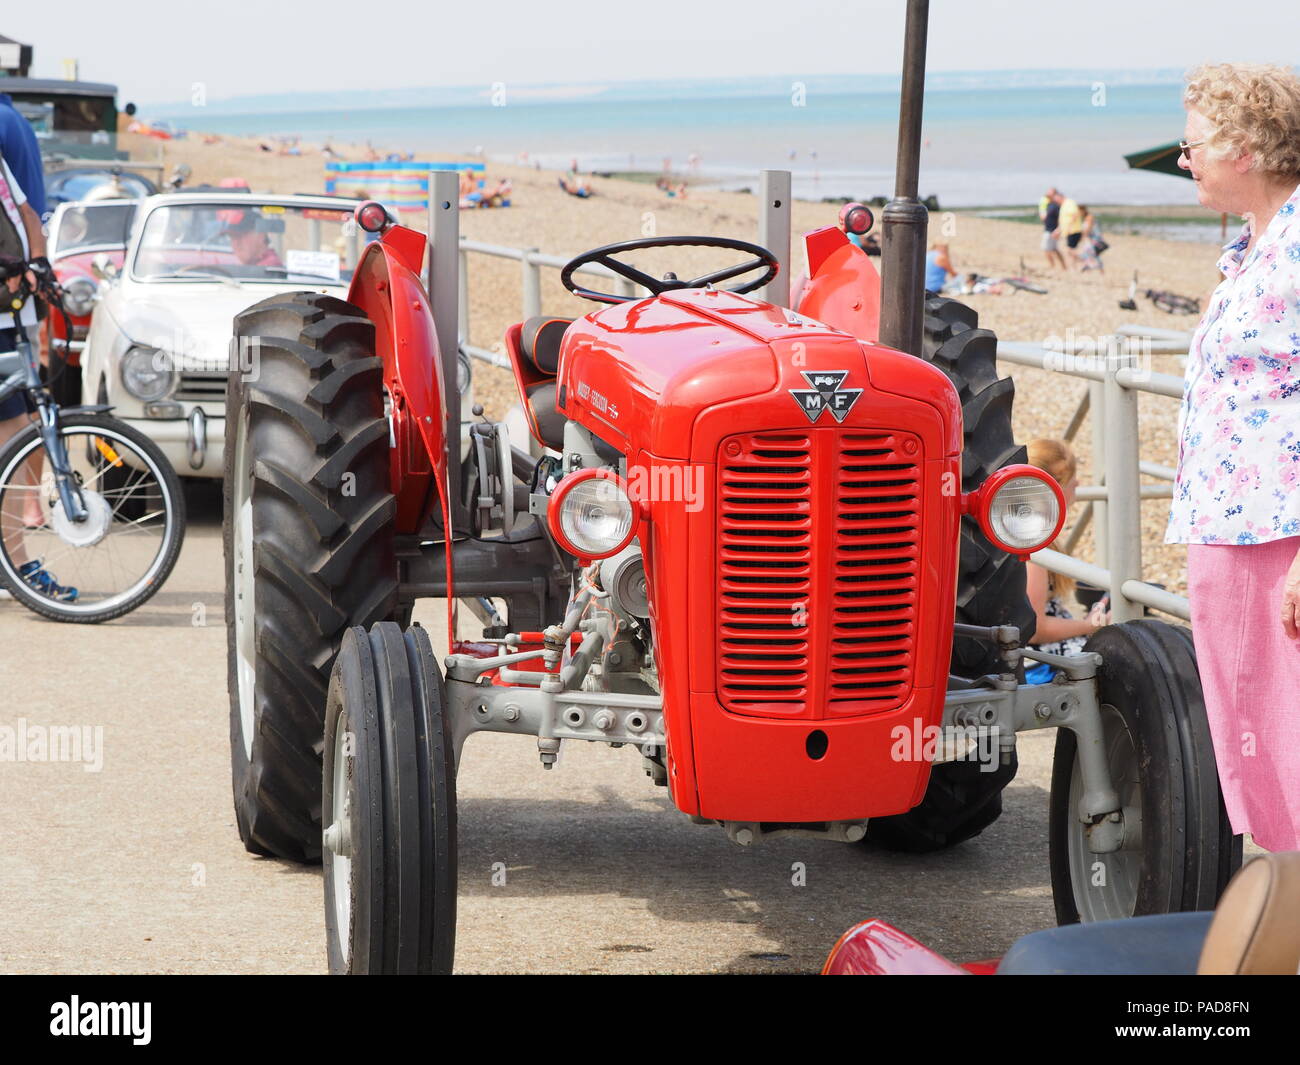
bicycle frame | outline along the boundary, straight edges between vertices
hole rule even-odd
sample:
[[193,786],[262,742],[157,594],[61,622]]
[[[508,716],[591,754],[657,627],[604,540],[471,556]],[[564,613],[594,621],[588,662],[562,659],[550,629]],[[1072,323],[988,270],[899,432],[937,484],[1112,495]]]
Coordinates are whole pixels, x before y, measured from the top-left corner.
[[60,501],[68,518],[75,522],[85,521],[88,516],[80,486],[72,474],[65,445],[61,433],[59,408],[40,379],[38,359],[27,336],[26,327],[21,324],[20,313],[25,300],[15,299],[11,312],[17,347],[17,351],[0,354],[0,402],[21,389],[31,396],[37,408],[39,433],[50,463]]

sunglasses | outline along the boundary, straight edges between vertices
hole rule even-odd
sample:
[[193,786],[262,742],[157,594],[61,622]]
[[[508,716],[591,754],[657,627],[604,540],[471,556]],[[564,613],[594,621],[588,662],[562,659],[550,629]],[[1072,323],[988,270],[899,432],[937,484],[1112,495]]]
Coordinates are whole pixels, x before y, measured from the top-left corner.
[[1191,149],[1199,147],[1205,144],[1206,140],[1202,139],[1197,141],[1190,142],[1185,140],[1179,140],[1180,155],[1190,161],[1190,153]]

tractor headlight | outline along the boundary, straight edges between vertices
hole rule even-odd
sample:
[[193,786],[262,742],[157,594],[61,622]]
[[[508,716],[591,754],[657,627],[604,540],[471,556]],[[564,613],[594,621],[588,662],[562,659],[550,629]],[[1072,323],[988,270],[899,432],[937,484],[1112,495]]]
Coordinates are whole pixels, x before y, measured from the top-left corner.
[[170,355],[163,351],[140,345],[133,345],[123,356],[120,366],[120,373],[123,385],[132,396],[147,402],[165,398],[173,390],[177,377]]
[[84,317],[92,314],[97,294],[97,286],[88,278],[79,276],[70,280],[63,286],[64,306],[70,316],[75,317]]
[[470,357],[464,350],[459,350],[457,364],[457,384],[458,392],[462,397],[468,394],[472,380]]
[[600,468],[580,471],[563,478],[550,498],[548,508],[548,526],[561,547],[579,559],[588,560],[604,558],[622,551],[635,536],[638,525],[638,512],[621,478],[609,470]]
[[1065,518],[1065,500],[1059,485],[1051,476],[1036,467],[1019,464],[1001,468],[985,482],[975,495],[972,507],[986,536],[996,545],[1023,559],[1052,543],[1059,533]]

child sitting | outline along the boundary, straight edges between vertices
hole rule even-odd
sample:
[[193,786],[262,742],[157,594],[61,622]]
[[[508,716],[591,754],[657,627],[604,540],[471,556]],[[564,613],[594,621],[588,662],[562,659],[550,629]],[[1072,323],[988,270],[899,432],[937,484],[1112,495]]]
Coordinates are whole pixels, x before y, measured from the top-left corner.
[[[1108,600],[1105,596],[1082,618],[1074,618],[1064,601],[1074,598],[1076,580],[1050,571],[1032,561],[1026,565],[1027,594],[1037,616],[1034,649],[1048,653],[1067,655],[1080,653],[1091,633],[1110,623],[1110,614],[1106,607]],[[1042,438],[1031,441],[1027,447],[1029,463],[1053,475],[1063,489],[1067,508],[1074,502],[1077,485],[1077,459],[1069,444],[1062,440]],[[1031,683],[1042,683],[1051,679],[1053,669],[1045,663],[1034,663],[1026,668],[1026,679]]]

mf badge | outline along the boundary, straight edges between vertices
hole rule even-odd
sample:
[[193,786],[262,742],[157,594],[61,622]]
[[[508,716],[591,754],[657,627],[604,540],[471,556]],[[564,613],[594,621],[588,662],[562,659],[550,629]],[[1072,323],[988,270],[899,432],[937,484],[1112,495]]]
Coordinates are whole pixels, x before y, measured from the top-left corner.
[[825,410],[829,410],[837,422],[842,422],[862,393],[863,389],[841,389],[840,386],[848,376],[848,371],[800,371],[811,388],[807,390],[790,390],[792,396],[811,422],[815,423]]

